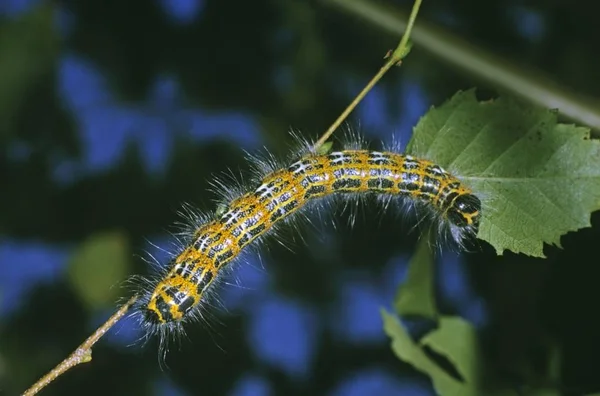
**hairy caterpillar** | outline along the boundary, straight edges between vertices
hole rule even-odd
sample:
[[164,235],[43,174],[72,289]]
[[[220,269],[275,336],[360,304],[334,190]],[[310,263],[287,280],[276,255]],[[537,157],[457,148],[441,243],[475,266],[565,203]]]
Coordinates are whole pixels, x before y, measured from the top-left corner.
[[311,204],[333,196],[353,196],[369,194],[391,198],[397,197],[408,200],[412,204],[425,204],[449,230],[452,238],[461,246],[465,237],[476,233],[481,214],[481,200],[458,179],[431,161],[397,153],[392,150],[372,151],[364,149],[359,141],[340,151],[324,153],[305,143],[305,147],[291,164],[282,166],[273,161],[258,161],[260,169],[249,191],[224,192],[226,201],[211,217],[198,217],[181,250],[155,280],[145,280],[135,311],[141,318],[142,325],[147,331],[146,335],[160,334],[161,348],[167,336],[177,333],[185,321],[202,318],[201,307],[208,292],[232,261],[240,256],[244,249],[256,241],[261,239],[277,226]]

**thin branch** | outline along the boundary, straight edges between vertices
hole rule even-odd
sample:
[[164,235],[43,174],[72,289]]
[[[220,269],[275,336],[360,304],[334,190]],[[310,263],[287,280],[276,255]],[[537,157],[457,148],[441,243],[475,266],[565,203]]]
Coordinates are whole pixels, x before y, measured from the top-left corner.
[[[92,348],[99,339],[124,316],[132,305],[137,300],[138,296],[134,296],[125,304],[102,325],[69,356],[24,392],[22,396],[33,396],[65,372],[79,364],[92,361]],[[330,127],[321,137],[316,143],[315,148],[321,147],[333,133],[354,109],[372,88],[392,66],[401,64],[403,58],[407,55],[410,50],[411,45],[409,40],[411,31],[417,16],[422,0],[415,0],[413,7],[407,26],[406,31],[395,50],[386,55],[387,60],[385,64]]]
[[340,115],[328,129],[319,139],[315,145],[317,149],[324,144],[335,131],[373,87],[385,74],[392,66],[401,64],[403,58],[407,55],[410,50],[411,45],[409,40],[414,23],[421,5],[421,0],[415,0],[405,31],[398,45],[394,51],[386,55],[387,61],[378,72]]
[[23,394],[23,396],[31,396],[36,394],[54,380],[65,372],[79,364],[92,361],[92,348],[95,343],[112,327],[124,316],[131,306],[136,300],[138,296],[134,296],[125,304],[102,325],[87,339],[68,357],[60,363],[53,369],[41,378],[27,390]]
[[[600,103],[596,99],[588,97],[557,83],[540,71],[508,60],[474,45],[446,30],[420,20],[411,37],[416,45],[459,69],[466,75],[484,80],[502,90],[510,92],[542,107],[558,109],[561,114],[575,122],[593,128],[597,137],[600,130]],[[383,30],[395,35],[403,33],[405,26],[406,14],[395,8],[370,0],[321,0],[325,4],[336,7],[342,11],[356,16]]]

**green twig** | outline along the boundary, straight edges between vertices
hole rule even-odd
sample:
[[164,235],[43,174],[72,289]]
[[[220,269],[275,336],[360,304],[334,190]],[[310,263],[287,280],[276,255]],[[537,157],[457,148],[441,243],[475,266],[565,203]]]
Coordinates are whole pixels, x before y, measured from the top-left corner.
[[403,59],[409,52],[411,47],[410,36],[421,4],[421,0],[415,0],[405,31],[398,45],[394,51],[390,52],[386,55],[387,61],[378,72],[340,115],[328,129],[319,139],[315,145],[317,149],[328,140],[333,133],[356,107],[360,102],[373,87],[385,74],[393,65],[400,65]]

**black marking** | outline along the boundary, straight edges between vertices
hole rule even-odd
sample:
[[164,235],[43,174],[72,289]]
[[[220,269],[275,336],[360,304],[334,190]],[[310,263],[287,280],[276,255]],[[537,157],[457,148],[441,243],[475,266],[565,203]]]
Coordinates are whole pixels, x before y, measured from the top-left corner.
[[200,235],[196,240],[193,245],[193,247],[196,251],[200,251],[201,249],[201,247],[205,240],[208,236],[206,235]]
[[371,169],[369,172],[369,176],[374,177],[392,177],[393,173],[391,169],[387,168],[374,168],[376,169]]
[[280,203],[284,203],[288,201],[293,198],[292,194],[289,192],[285,192],[279,197],[278,202]]
[[253,217],[251,217],[246,220],[245,220],[243,224],[245,228],[249,228],[255,225],[258,221],[257,217],[255,216]]
[[421,190],[417,192],[413,195],[415,196],[419,199],[426,201],[432,201],[433,199],[434,198],[430,195],[425,193]]
[[205,270],[201,267],[194,272],[194,273],[190,280],[192,283],[197,284],[198,284],[199,280],[201,279],[202,273]]
[[288,214],[294,210],[298,206],[298,202],[295,200],[288,202],[287,204],[283,206],[284,214]]
[[378,152],[370,152],[367,161],[368,164],[383,165],[392,165],[393,163],[392,159],[389,154],[376,151]]
[[420,185],[418,183],[408,182],[401,182],[398,184],[398,188],[402,191],[406,191],[411,192],[416,191],[420,189]]
[[319,174],[314,174],[309,176],[309,181],[312,183],[318,183],[323,181],[324,179],[324,175],[321,173],[317,173]]
[[426,169],[427,172],[438,176],[442,176],[447,177],[447,173],[440,167],[436,165],[430,165],[432,166],[428,166]]
[[335,181],[332,185],[333,190],[336,191],[343,191],[348,190],[355,189],[359,188],[361,184],[361,180],[357,179],[340,179]]
[[[481,211],[481,201],[475,195],[467,193],[467,194],[460,195],[455,198],[446,213],[449,220],[455,225],[460,227],[473,226],[477,227],[479,222],[479,216],[475,214]],[[472,218],[473,223],[471,224],[469,220],[470,215]]]
[[238,244],[241,248],[242,247],[258,236],[266,229],[266,225],[265,224],[261,224],[251,229],[247,230],[247,232],[239,239]]
[[435,195],[439,192],[441,182],[437,179],[433,178],[429,176],[424,176],[423,181],[423,185],[421,191],[425,193]]
[[[235,237],[237,238],[248,226],[247,225],[247,219],[244,223],[240,224],[232,230],[231,229],[231,234]],[[252,212],[256,206],[252,205],[247,208],[249,209],[242,212],[241,217],[249,217]],[[256,216],[252,216],[251,219],[256,218]]]
[[393,165],[393,163],[389,158],[381,157],[377,157],[371,158],[370,156],[367,162],[367,163],[371,165],[385,165],[390,166],[388,165]]
[[405,173],[405,172],[401,174],[402,181],[398,184],[398,188],[403,191],[408,191],[410,192],[419,190],[421,187],[420,176],[416,173]]
[[249,233],[245,233],[238,241],[238,245],[241,249],[243,247],[250,242],[251,238],[251,237]]
[[178,305],[178,311],[182,313],[182,314],[186,314],[192,307],[196,302],[195,298],[191,296],[188,296],[180,302]]
[[270,221],[273,223],[277,221],[278,219],[282,217],[284,213],[283,212],[281,208],[278,208],[276,211],[275,210],[271,216]]
[[402,173],[401,176],[402,181],[407,182],[411,182],[418,183],[420,182],[420,178],[419,174],[415,173]]
[[391,180],[383,178],[377,178],[375,179],[369,179],[367,183],[368,188],[372,189],[381,190],[387,190],[392,189],[394,184]]
[[[223,233],[217,233],[212,236],[209,235],[211,234],[205,234],[198,237],[196,241],[193,245],[194,249],[201,252],[206,252],[206,249],[216,241],[221,238],[222,234]],[[201,247],[204,243],[204,247],[201,248]]]
[[227,212],[221,217],[220,221],[222,224],[226,224],[229,222],[230,225],[234,225],[238,223],[239,221],[240,215],[240,211],[239,207],[234,209]]
[[158,325],[164,322],[162,314],[158,314],[153,310],[146,308],[144,311],[144,321],[152,325]]
[[222,254],[217,256],[214,261],[214,265],[218,268],[219,267],[223,264],[229,261],[234,255],[232,251],[228,250],[223,253]]
[[298,161],[288,167],[287,170],[289,172],[294,173],[302,167],[302,163]]
[[180,300],[179,296],[178,295],[178,291],[176,288],[172,287],[167,287],[164,289],[164,293],[174,300],[176,304],[178,304]]
[[[157,316],[155,311],[154,313],[158,318],[158,323],[165,322],[170,322],[174,320],[169,308],[170,308],[169,304],[166,302],[162,296],[158,296],[156,299],[156,309],[157,309],[159,313]],[[147,311],[151,312],[153,311],[147,310]]]
[[201,295],[207,286],[209,285],[213,278],[213,274],[211,271],[207,271],[204,275],[201,280],[197,285],[197,291],[198,295]]
[[325,193],[326,189],[324,185],[316,185],[309,188],[308,188],[304,196],[305,199],[310,199],[311,197],[320,195],[324,193]]
[[[278,179],[270,182],[264,187],[259,188],[254,192],[254,196],[259,199],[259,202],[263,202],[268,199],[269,199],[278,194],[289,185],[289,182],[284,182],[281,178]],[[268,191],[268,194],[264,194],[264,193]]]
[[339,179],[345,177],[359,176],[360,172],[358,168],[338,168],[333,171],[334,178]]
[[346,154],[337,152],[329,155],[327,158],[331,167],[339,167],[344,165],[357,164],[361,164],[363,161],[358,156],[351,154]]
[[192,269],[191,271],[192,265],[192,263],[188,262],[187,261],[184,265],[183,275],[181,276],[185,279],[188,279],[192,274]]
[[275,222],[282,217],[288,214],[296,208],[297,208],[298,204],[297,199],[296,201],[295,199],[290,201],[282,207],[277,209],[271,216],[270,220],[273,224]]
[[243,229],[243,227],[237,227],[231,231],[232,235],[237,238],[242,233]]
[[242,211],[240,211],[240,214],[241,218],[244,218],[252,214],[256,207],[254,204],[249,206]]
[[405,160],[402,165],[403,169],[403,171],[408,172],[415,170],[419,168],[419,163],[412,160]]
[[331,154],[326,157],[329,161],[331,166],[338,166],[341,164],[349,164],[352,162],[352,158],[348,155],[337,152]]
[[218,244],[218,245],[211,247],[207,254],[207,257],[212,260],[215,256],[218,253],[225,249],[225,244],[223,243]]
[[455,191],[450,190],[450,192],[446,195],[441,203],[440,203],[442,210],[447,211],[450,206],[452,205],[454,200],[459,194]]
[[454,206],[458,208],[461,212],[471,214],[471,215],[481,211],[481,202],[478,197],[472,194],[463,194],[454,200]]
[[303,166],[304,168],[302,173],[309,172],[316,170],[323,169],[323,165],[314,160],[315,159],[309,158],[311,159],[305,159],[300,161],[300,163],[294,171],[299,169]]

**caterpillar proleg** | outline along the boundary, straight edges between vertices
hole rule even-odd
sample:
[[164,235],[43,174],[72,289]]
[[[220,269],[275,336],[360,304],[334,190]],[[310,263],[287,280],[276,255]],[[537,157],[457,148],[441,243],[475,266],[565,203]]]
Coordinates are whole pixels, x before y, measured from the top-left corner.
[[338,151],[323,152],[309,148],[288,164],[279,167],[272,161],[263,165],[259,175],[248,190],[226,195],[228,201],[211,216],[198,220],[182,248],[154,281],[146,281],[136,308],[148,335],[159,333],[162,341],[186,321],[201,318],[201,309],[206,295],[226,268],[250,245],[261,239],[277,226],[314,202],[333,196],[369,195],[395,197],[428,206],[449,229],[453,239],[461,246],[465,237],[476,233],[481,214],[481,200],[458,179],[431,161],[389,151],[373,151],[365,149],[355,143],[348,148]]

